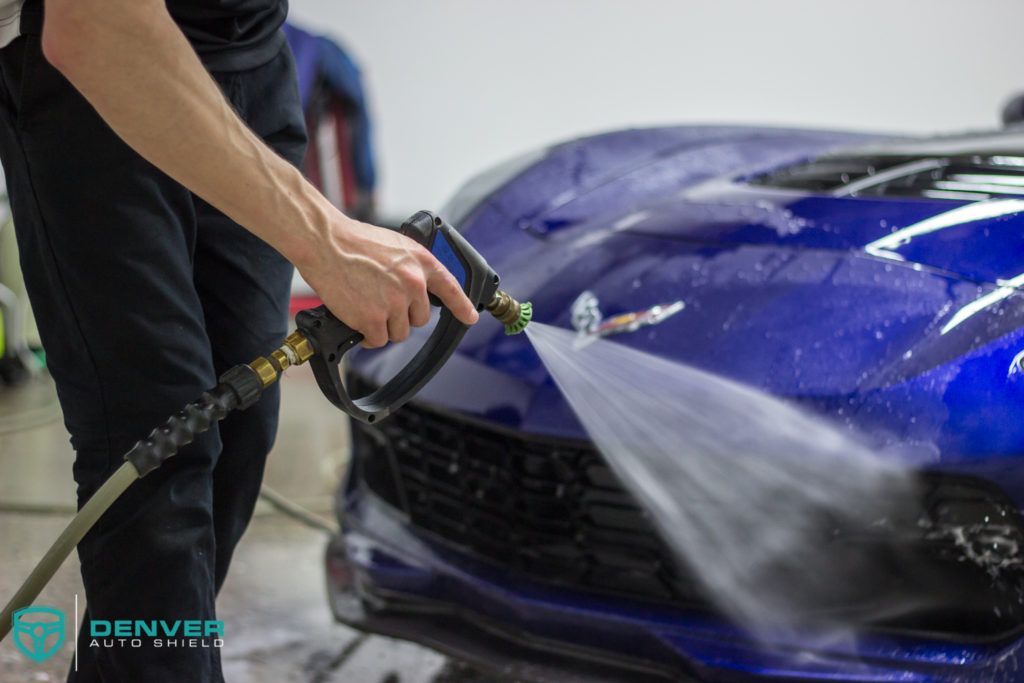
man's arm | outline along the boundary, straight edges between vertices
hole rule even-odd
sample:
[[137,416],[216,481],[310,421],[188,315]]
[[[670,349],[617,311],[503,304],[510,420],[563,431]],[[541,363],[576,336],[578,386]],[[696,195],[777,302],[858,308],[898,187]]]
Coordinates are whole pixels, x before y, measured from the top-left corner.
[[428,289],[439,297],[462,322],[474,323],[478,315],[454,278],[426,249],[401,235],[349,219],[336,209],[295,169],[264,144],[233,111],[160,0],[47,0],[42,45],[46,58],[80,91],[112,129],[132,148],[171,177],[277,249],[291,261],[328,306],[345,323],[364,334],[367,347],[407,338],[410,325],[425,325],[429,317]]

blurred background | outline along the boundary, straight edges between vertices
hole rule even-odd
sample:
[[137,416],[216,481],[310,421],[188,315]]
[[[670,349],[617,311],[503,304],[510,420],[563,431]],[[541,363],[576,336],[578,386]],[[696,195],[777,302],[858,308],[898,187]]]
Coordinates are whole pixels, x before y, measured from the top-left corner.
[[400,216],[422,208],[437,207],[468,175],[498,160],[565,138],[616,127],[672,123],[751,123],[922,133],[997,126],[1003,103],[1024,86],[1023,4],[1015,0],[775,0],[766,3],[747,0],[519,0],[515,2],[468,0],[409,1],[291,0],[291,22],[315,33],[327,33],[340,42],[359,64],[369,96],[380,175],[378,205],[383,216]]

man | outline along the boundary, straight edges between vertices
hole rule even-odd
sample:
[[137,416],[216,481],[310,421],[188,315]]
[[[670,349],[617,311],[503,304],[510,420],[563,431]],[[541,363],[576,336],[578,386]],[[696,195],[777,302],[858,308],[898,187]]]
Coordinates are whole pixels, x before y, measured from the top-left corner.
[[[364,335],[368,347],[403,340],[429,317],[428,290],[438,295],[462,322],[474,323],[478,316],[452,276],[424,249],[400,235],[348,219],[327,202],[295,169],[304,152],[305,136],[291,58],[279,29],[286,15],[286,0],[45,0],[15,1],[0,0],[0,154],[5,168],[27,285],[76,455],[74,470],[81,505],[116,467],[131,444],[214,382],[220,371],[273,349],[285,334],[289,282],[293,263],[336,315]],[[251,515],[276,426],[278,395],[268,391],[254,408],[234,415],[135,486],[112,508],[79,547],[88,607],[80,638],[80,663],[72,682],[201,682],[222,680],[218,650],[211,648],[89,648],[89,619],[214,619],[214,603],[235,547]]]

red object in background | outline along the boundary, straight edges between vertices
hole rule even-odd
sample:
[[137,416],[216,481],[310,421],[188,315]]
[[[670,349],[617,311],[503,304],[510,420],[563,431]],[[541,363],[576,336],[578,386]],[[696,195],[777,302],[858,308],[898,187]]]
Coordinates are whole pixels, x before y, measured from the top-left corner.
[[334,127],[338,166],[341,181],[343,206],[354,209],[358,207],[360,202],[359,191],[356,182],[351,139],[350,126],[343,113],[340,101],[331,102],[329,121]]
[[360,220],[372,220],[373,208],[372,196],[360,188],[357,182],[353,152],[352,129],[345,101],[326,92],[318,104],[311,106],[307,112],[306,119],[309,143],[303,165],[305,175],[330,201],[347,215]]
[[298,311],[319,306],[323,303],[320,298],[314,294],[293,294],[290,301],[289,311],[292,318]]
[[319,114],[317,108],[312,108],[305,112],[305,120],[308,139],[307,147],[302,169],[305,176],[314,186],[323,191],[323,181],[320,166],[321,162],[317,140],[319,125]]
[[[304,174],[330,201],[347,215],[363,220],[372,218],[373,199],[360,189],[356,181],[351,130],[345,103],[339,98],[326,93],[319,98],[318,103],[310,107],[306,114],[306,122],[309,139],[306,156],[303,163]],[[321,301],[314,293],[306,291],[293,292],[290,308],[292,315],[299,310],[320,305]]]

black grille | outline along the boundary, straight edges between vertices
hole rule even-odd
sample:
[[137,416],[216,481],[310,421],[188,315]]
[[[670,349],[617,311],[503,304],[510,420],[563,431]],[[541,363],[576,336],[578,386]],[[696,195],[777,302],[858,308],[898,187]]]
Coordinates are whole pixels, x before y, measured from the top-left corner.
[[851,183],[872,177],[881,172],[903,163],[907,160],[899,158],[842,156],[825,156],[806,162],[781,168],[752,179],[750,184],[789,189],[805,190],[812,192],[832,192]]
[[502,570],[523,573],[536,580],[571,584],[574,588],[612,595],[694,605],[701,603],[690,581],[684,578],[641,510],[624,490],[593,448],[586,444],[523,437],[451,418],[415,405],[408,405],[374,427],[355,422],[354,446],[358,452],[379,456],[360,459],[363,479],[377,495],[409,514],[411,523],[476,556],[499,564]]
[[764,186],[852,196],[913,197],[944,200],[971,201],[1024,196],[1024,157],[1008,156],[936,157],[834,155],[779,169],[752,179],[751,184]]

